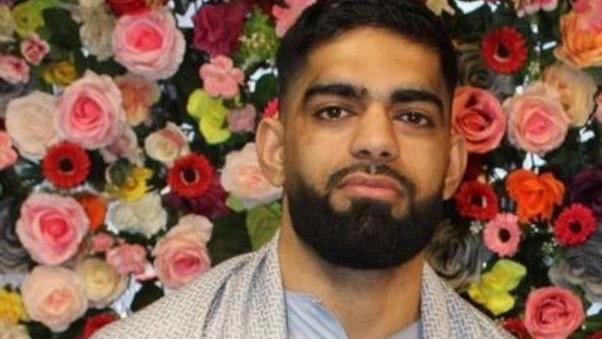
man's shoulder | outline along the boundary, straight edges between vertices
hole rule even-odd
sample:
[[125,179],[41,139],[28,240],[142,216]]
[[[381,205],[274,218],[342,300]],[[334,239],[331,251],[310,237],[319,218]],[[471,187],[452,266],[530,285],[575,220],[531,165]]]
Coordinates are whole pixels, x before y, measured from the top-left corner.
[[205,318],[222,296],[227,285],[229,290],[237,290],[245,288],[244,284],[249,282],[244,279],[245,272],[262,253],[255,252],[230,259],[218,265],[182,289],[171,293],[143,309],[123,319],[104,328],[95,335],[93,339],[111,339],[134,338],[146,339],[151,338],[178,338],[199,337],[205,325]]

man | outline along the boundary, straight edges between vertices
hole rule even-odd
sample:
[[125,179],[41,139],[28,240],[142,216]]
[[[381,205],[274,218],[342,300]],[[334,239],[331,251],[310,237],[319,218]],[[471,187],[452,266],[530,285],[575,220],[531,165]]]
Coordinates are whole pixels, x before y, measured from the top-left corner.
[[409,0],[323,0],[307,9],[285,36],[278,57],[280,86],[281,118],[262,121],[257,132],[258,155],[266,176],[274,185],[283,186],[285,191],[281,232],[272,242],[258,252],[233,259],[218,266],[180,292],[171,295],[103,331],[97,338],[424,338],[505,338],[509,336],[463,300],[437,276],[425,262],[425,249],[441,220],[442,201],[451,197],[462,178],[466,161],[463,139],[450,133],[450,110],[457,74],[453,48],[438,19],[421,5]]

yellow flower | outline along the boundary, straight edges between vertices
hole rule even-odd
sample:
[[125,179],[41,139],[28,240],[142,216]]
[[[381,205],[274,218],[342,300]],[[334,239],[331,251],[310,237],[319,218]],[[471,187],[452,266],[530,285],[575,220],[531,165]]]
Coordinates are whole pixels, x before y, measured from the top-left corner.
[[125,181],[124,185],[119,188],[119,193],[126,201],[131,202],[139,199],[143,197],[147,192],[149,188],[147,184],[147,180],[151,178],[153,174],[153,171],[147,168],[141,167],[137,167],[132,170],[129,177]]
[[197,120],[200,120],[199,125],[200,132],[209,144],[217,144],[226,141],[231,135],[231,133],[227,126],[227,117],[229,113],[228,109],[223,104],[222,100],[212,98],[203,90],[198,89],[193,92],[189,98],[187,108],[188,113]]
[[515,299],[509,292],[515,289],[526,274],[526,268],[520,264],[510,260],[503,259],[498,261],[490,271],[482,275],[480,283],[471,283],[468,290],[468,295],[476,302],[484,306],[496,316],[511,310],[515,304]]
[[77,72],[75,67],[73,63],[69,61],[61,61],[50,65],[45,68],[42,75],[45,82],[52,85],[58,85],[63,87],[67,86],[77,79]]
[[21,297],[19,294],[1,289],[0,292],[0,320],[5,320],[12,324],[17,324],[21,320],[27,320],[27,316],[25,310]]
[[39,28],[43,27],[45,23],[43,16],[43,10],[56,4],[56,1],[52,0],[29,0],[19,4],[12,9],[12,16],[16,26],[16,30],[19,35],[24,38],[35,32]]

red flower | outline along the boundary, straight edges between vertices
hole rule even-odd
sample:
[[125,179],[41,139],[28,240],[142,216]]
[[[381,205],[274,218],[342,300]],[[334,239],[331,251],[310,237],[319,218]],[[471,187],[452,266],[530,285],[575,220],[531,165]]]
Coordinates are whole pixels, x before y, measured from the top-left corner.
[[168,176],[168,182],[171,188],[178,194],[187,198],[192,198],[199,197],[208,190],[214,175],[214,169],[208,160],[203,155],[193,153],[176,160],[174,165],[170,170]]
[[525,328],[523,320],[522,320],[518,318],[509,318],[511,319],[506,319],[502,324],[503,328],[519,339],[527,339],[531,338],[526,328]]
[[595,217],[592,210],[580,204],[573,204],[562,212],[556,221],[554,230],[558,243],[563,246],[573,246],[585,243],[596,230],[597,226]]
[[64,142],[49,149],[42,163],[42,168],[44,176],[58,188],[71,188],[79,185],[85,181],[90,171],[90,160],[88,155],[83,148],[76,144],[68,142]]
[[597,331],[599,332],[596,332],[592,334],[591,334],[586,338],[589,339],[602,339],[602,331]]
[[199,12],[193,17],[194,27],[194,44],[197,49],[204,51],[213,56],[220,55],[229,55],[239,47],[239,39],[244,23],[246,15],[250,8],[246,2],[229,2],[231,3],[215,5],[210,4],[202,6]]
[[164,5],[166,2],[166,0],[106,0],[106,2],[113,12],[118,16],[126,14],[131,14],[143,11],[153,7],[153,5]]
[[263,112],[263,118],[266,119],[273,118],[277,119],[279,116],[279,99],[275,98],[268,103]]
[[87,317],[86,321],[82,336],[82,339],[87,339],[91,337],[94,333],[103,327],[117,320],[119,318],[115,314],[111,313],[102,313],[88,318]]
[[482,42],[482,50],[481,48],[482,57],[488,67],[497,72],[503,74],[511,74],[515,73],[523,67],[527,59],[528,52],[526,46],[526,41],[523,35],[516,29],[505,25],[504,27],[489,33],[485,36]]
[[496,194],[491,186],[477,181],[473,180],[464,182],[455,196],[455,199],[458,211],[461,216],[472,218],[479,220],[489,220],[496,216],[498,212],[498,199]]

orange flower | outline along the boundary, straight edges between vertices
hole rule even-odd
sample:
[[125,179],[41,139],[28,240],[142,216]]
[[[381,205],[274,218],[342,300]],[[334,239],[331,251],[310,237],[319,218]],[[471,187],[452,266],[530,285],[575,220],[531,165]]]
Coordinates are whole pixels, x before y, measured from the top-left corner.
[[508,177],[506,183],[506,188],[511,198],[517,203],[518,207],[517,214],[521,223],[526,223],[533,219],[546,220],[550,219],[554,210],[554,206],[562,204],[565,188],[563,184],[554,177],[552,173],[545,173],[539,176],[532,172],[527,170],[520,169],[511,173]]
[[595,66],[602,66],[602,31],[588,30],[581,30],[579,27],[579,16],[575,12],[571,12],[561,17],[561,24],[562,44],[555,51],[555,56],[559,59],[569,64],[578,68],[583,68]]
[[99,229],[104,223],[105,218],[107,210],[107,205],[105,200],[99,196],[94,194],[88,193],[84,193],[76,198],[79,203],[83,206],[88,217],[90,221],[90,230],[93,232]]

